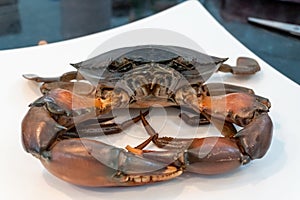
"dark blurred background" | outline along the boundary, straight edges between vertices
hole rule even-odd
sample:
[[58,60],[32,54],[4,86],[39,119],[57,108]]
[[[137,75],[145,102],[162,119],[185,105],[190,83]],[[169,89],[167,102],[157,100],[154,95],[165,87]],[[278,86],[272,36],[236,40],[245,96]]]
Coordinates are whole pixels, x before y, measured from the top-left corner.
[[[78,37],[98,32],[123,25],[154,14],[187,0],[43,0],[0,0],[0,50],[17,48],[37,45],[41,40],[45,40],[49,43]],[[269,19],[292,23],[296,24],[300,24],[300,0],[287,0],[285,1],[275,0],[199,0],[210,13],[233,35],[243,44],[279,71],[300,84],[300,37],[293,36],[277,31],[263,27],[248,23],[246,18],[250,16]],[[197,26],[196,21],[192,22]]]

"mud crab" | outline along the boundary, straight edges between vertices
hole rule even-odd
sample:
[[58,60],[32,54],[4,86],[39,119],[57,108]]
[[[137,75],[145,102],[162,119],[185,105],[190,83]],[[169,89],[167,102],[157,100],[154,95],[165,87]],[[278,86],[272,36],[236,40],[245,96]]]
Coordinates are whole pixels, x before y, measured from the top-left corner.
[[[48,171],[61,179],[74,184],[93,187],[116,186],[131,186],[142,185],[172,179],[180,175],[184,172],[191,172],[201,174],[216,174],[225,173],[247,163],[251,160],[262,158],[268,150],[272,139],[272,122],[268,114],[270,103],[268,99],[257,95],[251,89],[233,85],[220,83],[205,83],[214,73],[220,71],[235,74],[253,74],[260,70],[258,63],[253,59],[244,57],[238,58],[236,67],[224,63],[227,59],[210,56],[190,49],[176,46],[145,45],[116,49],[79,63],[71,64],[78,70],[66,73],[59,77],[46,78],[31,74],[23,75],[27,79],[42,83],[41,88],[42,96],[30,104],[30,108],[22,122],[22,140],[24,149],[39,159]],[[139,115],[120,124],[114,122],[114,116],[108,115],[112,110],[122,108],[132,108],[147,109],[157,104],[166,107],[171,106],[188,108],[199,114],[197,118],[184,115],[180,116],[187,124],[198,125],[211,123],[220,131],[222,135],[200,138],[181,138],[161,137],[146,120],[147,110]],[[90,138],[101,133],[105,135],[118,133],[137,122],[141,120],[150,138],[135,147],[127,145],[126,149],[110,145]],[[144,149],[151,142],[162,150]]]

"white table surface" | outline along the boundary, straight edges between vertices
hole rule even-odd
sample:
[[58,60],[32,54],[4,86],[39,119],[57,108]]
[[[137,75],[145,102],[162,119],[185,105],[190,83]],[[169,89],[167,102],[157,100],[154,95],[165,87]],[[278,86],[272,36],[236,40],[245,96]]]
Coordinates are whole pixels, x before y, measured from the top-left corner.
[[[206,199],[272,199],[279,199],[283,198],[294,199],[299,198],[300,162],[299,150],[300,136],[298,126],[300,122],[300,87],[296,84],[278,72],[242,45],[211,17],[198,1],[191,0],[160,13],[125,26],[88,36],[66,41],[40,46],[10,50],[0,51],[0,61],[2,69],[1,94],[1,128],[0,153],[2,161],[0,165],[0,199],[7,199],[99,199]],[[247,78],[243,78],[222,74],[219,80],[253,88],[257,94],[267,97],[271,100],[272,104],[270,115],[274,123],[274,136],[270,150],[264,158],[253,162],[239,170],[225,175],[211,177],[192,175],[180,177],[174,180],[162,183],[130,188],[98,188],[92,189],[71,185],[56,178],[47,172],[37,159],[28,154],[23,150],[21,142],[21,122],[28,109],[28,105],[40,95],[35,84],[30,83],[22,78],[22,74],[31,73],[47,76],[54,76],[73,69],[68,64],[84,60],[94,54],[94,50],[101,45],[97,52],[132,44],[139,44],[148,42],[181,45],[195,47],[201,47],[206,53],[222,57],[229,57],[229,63],[233,64],[238,56],[248,56],[254,58],[260,63],[262,70],[257,75]],[[126,31],[133,31],[120,36],[115,36]],[[109,39],[115,35],[114,39]],[[125,38],[130,38],[128,42]]]

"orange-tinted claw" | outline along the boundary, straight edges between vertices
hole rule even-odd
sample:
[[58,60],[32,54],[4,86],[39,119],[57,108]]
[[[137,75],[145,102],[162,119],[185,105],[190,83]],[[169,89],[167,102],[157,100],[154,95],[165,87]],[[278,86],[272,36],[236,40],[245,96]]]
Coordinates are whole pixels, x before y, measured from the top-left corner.
[[64,108],[71,110],[72,108],[73,110],[80,109],[90,107],[96,107],[102,109],[106,108],[106,104],[102,99],[98,98],[94,99],[95,98],[89,98],[84,96],[80,96],[75,94],[70,91],[62,89],[56,89],[51,91],[50,91],[48,95],[49,97],[54,99],[56,104],[61,107]]
[[226,95],[214,96],[204,96],[200,98],[198,102],[200,111],[205,113],[215,118],[222,119],[236,124],[240,126],[244,126],[249,123],[250,123],[256,112],[268,112],[269,108],[266,104],[262,102],[254,95],[243,93],[231,93]]
[[111,102],[110,98],[104,99],[98,98],[94,98],[83,96],[81,96],[72,92],[68,90],[62,89],[57,88],[57,89],[52,90],[46,95],[40,98],[31,104],[31,106],[39,106],[46,105],[48,109],[49,110],[54,113],[59,114],[63,114],[64,111],[78,110],[88,108],[97,108],[101,110],[105,110],[110,107],[111,103]]

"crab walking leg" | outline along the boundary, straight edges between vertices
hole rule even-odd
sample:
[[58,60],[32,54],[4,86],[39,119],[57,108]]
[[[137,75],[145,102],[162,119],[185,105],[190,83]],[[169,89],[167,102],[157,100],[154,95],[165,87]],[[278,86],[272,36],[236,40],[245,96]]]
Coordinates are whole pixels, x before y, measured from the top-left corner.
[[249,75],[254,74],[259,71],[260,71],[260,67],[256,60],[246,57],[239,57],[236,62],[236,66],[232,66],[223,63],[218,69],[218,71],[235,74],[242,75]]
[[231,137],[237,133],[236,129],[232,123],[228,122],[227,122],[223,119],[214,118],[210,116],[205,113],[199,113],[198,115],[191,117],[184,113],[180,113],[180,118],[187,124],[191,126],[198,126],[212,123],[223,135],[227,137]]
[[183,113],[183,112],[179,114],[179,117],[187,124],[191,126],[196,126],[209,124],[210,122],[209,120],[200,113],[198,115],[190,117],[190,116],[185,113]]
[[[88,119],[84,121],[78,123],[70,130],[64,134],[64,135],[72,137],[72,136],[83,137],[96,137],[104,135],[108,135],[120,133],[129,127],[138,122],[141,118],[140,116],[136,116],[119,124],[114,122],[108,123],[108,121],[110,121],[115,118],[114,117],[108,118],[103,118],[105,119],[100,118]],[[146,116],[149,112],[149,110],[148,110],[141,114],[142,116]]]
[[[37,75],[33,74],[25,74],[22,76],[28,80],[34,81],[39,83],[41,82],[43,83],[40,88],[40,90],[42,94],[46,94],[52,90],[59,88],[71,91],[74,93],[81,95],[86,95],[84,96],[92,95],[95,91],[95,87],[91,84],[87,82],[82,82],[78,81],[83,79],[84,78],[78,76],[80,75],[76,72],[76,71],[73,71],[65,73],[62,76],[58,77],[41,77]],[[72,81],[72,80],[76,80],[77,81]]]
[[37,82],[41,82],[48,83],[61,81],[64,82],[70,82],[70,81],[75,79],[78,78],[78,74],[77,71],[69,71],[71,72],[67,72],[62,75],[58,77],[41,77],[35,74],[25,74],[22,76],[26,79],[31,80]]

